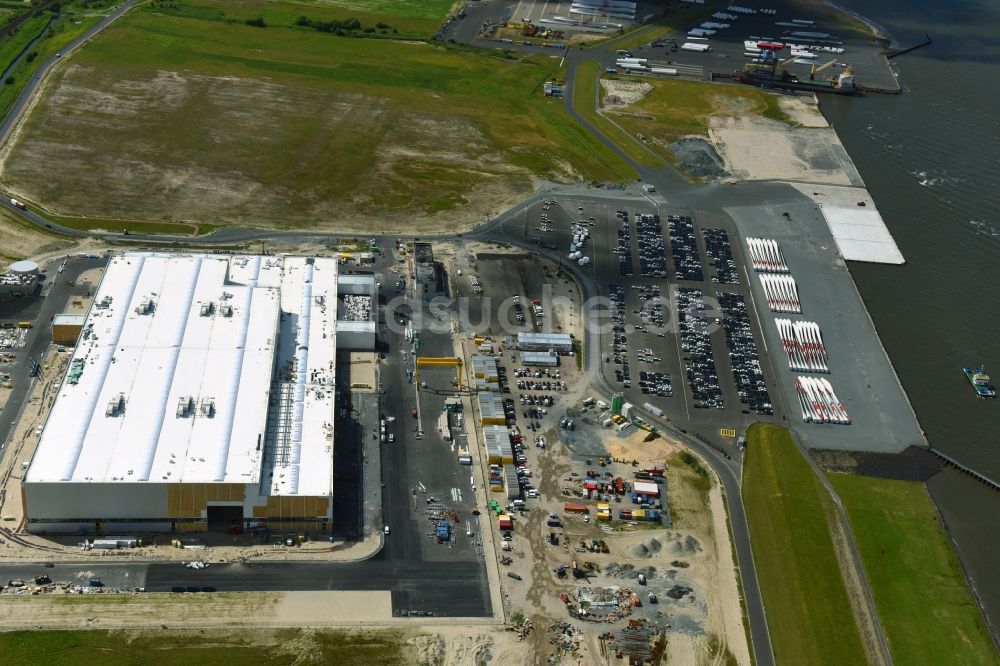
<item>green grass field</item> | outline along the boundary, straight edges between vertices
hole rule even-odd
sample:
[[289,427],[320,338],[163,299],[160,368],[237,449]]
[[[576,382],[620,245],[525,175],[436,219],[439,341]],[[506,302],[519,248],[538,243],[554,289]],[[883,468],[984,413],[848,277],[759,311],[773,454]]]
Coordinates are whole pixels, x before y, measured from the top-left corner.
[[777,96],[752,87],[716,84],[679,80],[653,79],[649,77],[611,77],[629,81],[642,81],[651,85],[653,89],[642,99],[621,112],[606,112],[633,135],[641,134],[649,139],[648,145],[665,159],[672,160],[673,156],[667,147],[671,143],[687,135],[707,136],[710,116],[759,115],[786,123],[788,119],[780,107]]
[[30,18],[11,34],[0,39],[0,72],[4,72],[31,41],[38,37],[53,15],[47,12],[40,12]]
[[164,631],[143,633],[104,631],[22,631],[0,633],[0,653],[4,664],[11,666],[27,666],[43,663],[47,666],[71,666],[87,662],[99,654],[101,663],[109,666],[143,664],[151,666],[187,666],[193,664],[210,664],[214,666],[242,666],[246,664],[265,666],[290,664],[405,665],[413,663],[415,655],[398,632],[387,630],[364,632],[325,630],[266,630],[254,632],[246,630]]
[[[41,40],[31,50],[37,55],[29,61],[27,57],[23,58],[11,74],[14,80],[12,84],[0,83],[0,114],[6,114],[17,98],[26,83],[45,60],[59,51],[100,20],[100,16],[96,14],[97,8],[88,7],[86,2],[64,2],[62,16],[53,21]],[[40,17],[32,17],[13,37],[21,39],[18,46],[10,47],[9,60],[2,66],[6,67],[17,53],[38,34],[38,30],[48,21],[49,14],[45,13]],[[29,25],[34,26],[32,30],[28,30]]]
[[969,589],[950,540],[939,523],[935,509],[923,483],[880,479],[831,472],[830,478],[846,509],[894,661],[898,664],[996,664],[1000,661],[991,641],[981,613]]
[[139,8],[71,57],[29,119],[5,171],[6,185],[62,216],[165,222],[335,228],[342,231],[391,229],[420,220],[446,220],[423,229],[448,230],[461,213],[468,225],[531,192],[532,179],[619,181],[626,163],[572,120],[559,100],[542,96],[542,83],[561,74],[558,57],[515,57],[450,45],[343,37],[292,27],[261,28],[159,13],[152,6]]
[[[635,138],[623,131],[612,122],[597,112],[598,94],[598,75],[600,71],[600,64],[592,59],[578,64],[575,74],[573,97],[573,108],[593,126],[614,142],[632,159],[638,163],[656,167],[664,166],[663,162],[644,148]],[[633,180],[639,175],[630,167],[622,176]]]
[[823,664],[840,665],[866,663],[866,658],[830,535],[829,521],[834,519],[832,500],[794,444],[788,431],[776,425],[757,423],[748,429],[742,493],[748,521],[755,564],[763,597],[776,662],[780,665]]
[[91,231],[105,231],[113,233],[120,233],[126,231],[138,234],[164,234],[187,235],[203,235],[209,233],[218,227],[214,225],[197,225],[181,223],[163,222],[136,222],[128,221],[69,217],[49,214],[47,218],[60,225],[73,229]]
[[[316,21],[342,21],[353,18],[359,21],[363,27],[356,33],[361,36],[426,39],[432,37],[439,29],[454,3],[450,0],[154,0],[151,9],[158,13],[216,21],[224,21],[242,23],[248,19],[263,18],[267,27],[292,27],[300,16]],[[302,26],[301,30],[310,30]]]

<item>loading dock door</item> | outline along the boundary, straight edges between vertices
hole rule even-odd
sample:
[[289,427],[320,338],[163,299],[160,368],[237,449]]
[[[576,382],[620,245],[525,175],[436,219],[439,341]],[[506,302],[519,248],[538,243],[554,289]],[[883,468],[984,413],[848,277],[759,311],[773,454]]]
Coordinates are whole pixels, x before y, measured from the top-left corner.
[[243,509],[242,505],[236,506],[210,506],[207,507],[207,525],[209,530],[225,530],[234,524],[241,525],[243,520]]

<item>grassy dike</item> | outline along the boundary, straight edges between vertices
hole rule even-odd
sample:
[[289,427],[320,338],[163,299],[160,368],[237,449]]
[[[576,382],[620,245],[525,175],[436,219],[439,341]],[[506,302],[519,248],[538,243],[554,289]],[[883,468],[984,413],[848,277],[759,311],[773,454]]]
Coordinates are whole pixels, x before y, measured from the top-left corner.
[[329,664],[366,666],[370,664],[401,666],[415,663],[416,654],[400,632],[390,630],[370,631],[294,629],[290,630],[172,630],[153,632],[91,631],[17,631],[0,633],[0,653],[4,664],[15,666],[44,663],[50,666],[74,665],[88,662],[98,656],[102,666],[142,664],[157,666],[205,664],[220,666],[299,664]]
[[924,483],[883,479],[830,472],[829,477],[844,505],[858,546],[894,662],[910,665],[958,663],[965,664],[996,664],[1000,661],[991,641],[981,613],[969,589],[953,548],[941,524]]
[[778,665],[825,664],[864,664],[866,658],[830,536],[830,521],[835,519],[832,500],[792,441],[789,430],[770,424],[754,424],[747,432],[747,453],[743,476],[743,495],[756,568],[762,593],[775,658]]
[[[601,64],[594,60],[586,60],[576,67],[573,89],[573,109],[595,128],[620,147],[625,154],[634,161],[648,166],[659,167],[665,166],[663,162],[644,148],[637,140],[597,111],[599,87],[598,78]],[[634,178],[638,175],[629,167],[628,173],[620,174],[624,177]]]

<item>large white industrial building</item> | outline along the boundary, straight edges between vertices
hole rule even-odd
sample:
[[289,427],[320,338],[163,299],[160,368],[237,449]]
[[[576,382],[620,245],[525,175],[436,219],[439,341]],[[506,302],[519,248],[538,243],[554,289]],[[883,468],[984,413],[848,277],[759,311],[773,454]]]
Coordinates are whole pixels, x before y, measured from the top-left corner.
[[348,282],[351,322],[340,339],[336,322],[345,305],[338,295],[338,264],[335,258],[128,253],[110,260],[22,484],[29,531],[190,531],[262,524],[281,529],[330,529],[332,519],[335,371],[336,348],[372,349],[375,331],[372,309],[357,305],[375,294],[372,276],[353,276]]

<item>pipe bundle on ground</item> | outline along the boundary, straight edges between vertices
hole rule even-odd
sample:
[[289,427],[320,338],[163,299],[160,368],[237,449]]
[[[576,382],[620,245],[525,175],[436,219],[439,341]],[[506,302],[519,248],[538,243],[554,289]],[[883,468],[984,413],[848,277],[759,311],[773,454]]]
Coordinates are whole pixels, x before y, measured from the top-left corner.
[[788,273],[789,269],[786,265],[777,240],[749,237],[746,239],[754,271],[761,272]]
[[801,321],[793,322],[788,319],[776,319],[775,321],[783,349],[787,357],[790,370],[816,372],[828,373],[827,354],[819,326],[815,322]]
[[800,400],[803,422],[843,424],[850,424],[851,420],[842,404],[837,397],[829,381],[824,378],[814,378],[801,376],[796,378],[795,386]]
[[798,294],[795,280],[790,276],[765,273],[759,275],[770,310],[774,312],[795,313],[801,313],[801,304]]

